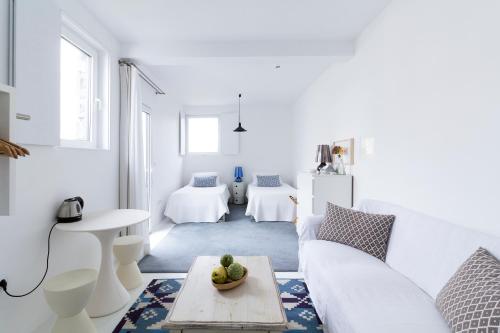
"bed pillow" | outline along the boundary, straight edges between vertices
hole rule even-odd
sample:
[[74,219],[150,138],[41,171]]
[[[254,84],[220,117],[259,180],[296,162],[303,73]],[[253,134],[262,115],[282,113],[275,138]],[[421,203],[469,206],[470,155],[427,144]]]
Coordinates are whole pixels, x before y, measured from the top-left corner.
[[321,224],[318,235],[318,240],[324,240],[331,241],[347,245],[365,252],[383,261],[385,261],[390,236],[395,217],[394,215],[387,215],[371,214],[365,213],[351,209],[347,209],[328,202],[324,222]]
[[500,332],[500,261],[483,248],[479,248],[476,252],[463,263],[439,293],[436,298],[436,305],[453,332]]
[[203,176],[199,177],[195,176],[194,178],[194,182],[193,186],[196,187],[215,187],[217,186],[216,183],[217,176]]
[[192,174],[189,184],[190,186],[194,186],[194,178],[197,177],[201,177],[216,176],[216,186],[219,186],[220,184],[220,180],[217,172],[196,172]]
[[260,187],[280,187],[281,185],[280,176],[278,175],[257,175],[257,186]]
[[[251,184],[255,186],[257,186],[257,176],[270,176],[279,175],[279,173],[277,172],[254,172],[253,175]],[[281,176],[279,176],[280,182],[282,182]]]

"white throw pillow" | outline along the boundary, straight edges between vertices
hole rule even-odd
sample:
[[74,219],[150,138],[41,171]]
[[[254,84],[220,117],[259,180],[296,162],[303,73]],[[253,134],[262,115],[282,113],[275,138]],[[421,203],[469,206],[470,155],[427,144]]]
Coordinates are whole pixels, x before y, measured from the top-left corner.
[[195,172],[197,173],[193,173],[189,183],[188,185],[191,186],[195,185],[194,184],[194,176],[199,177],[216,176],[216,186],[219,186],[220,184],[220,178],[217,172]]

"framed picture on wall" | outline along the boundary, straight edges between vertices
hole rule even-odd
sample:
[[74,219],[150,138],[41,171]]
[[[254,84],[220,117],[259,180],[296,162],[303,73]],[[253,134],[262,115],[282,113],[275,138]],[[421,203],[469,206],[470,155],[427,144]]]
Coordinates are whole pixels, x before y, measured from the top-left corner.
[[342,140],[338,140],[333,142],[332,149],[337,146],[338,146],[342,147],[343,153],[343,157],[342,159],[345,165],[353,165],[354,163],[354,138],[350,138],[348,139]]

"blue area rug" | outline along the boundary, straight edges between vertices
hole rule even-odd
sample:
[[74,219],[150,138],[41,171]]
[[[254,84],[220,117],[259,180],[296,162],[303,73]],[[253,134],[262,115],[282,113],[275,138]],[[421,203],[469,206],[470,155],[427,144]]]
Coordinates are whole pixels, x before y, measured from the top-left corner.
[[[164,333],[170,331],[161,329],[161,323],[166,317],[182,284],[183,279],[155,279],[148,286],[121,320],[112,333]],[[303,280],[295,279],[277,279],[285,311],[288,321],[289,333],[316,333],[323,332],[321,322],[312,304],[307,287]]]
[[230,215],[226,218],[226,222],[214,223],[188,223],[176,225],[161,242],[152,250],[150,255],[144,257],[139,264],[140,270],[146,273],[171,272],[187,272],[193,261],[198,256],[220,256],[226,253],[234,255],[247,256],[265,255],[270,257],[275,272],[293,272],[298,270],[298,237],[294,223],[288,222],[253,222],[245,214],[246,205],[230,205]]

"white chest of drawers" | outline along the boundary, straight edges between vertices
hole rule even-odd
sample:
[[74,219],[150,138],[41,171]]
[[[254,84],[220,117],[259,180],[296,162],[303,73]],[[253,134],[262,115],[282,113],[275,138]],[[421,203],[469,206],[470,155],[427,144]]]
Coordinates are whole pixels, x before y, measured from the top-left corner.
[[305,172],[299,173],[297,181],[298,189],[297,194],[298,198],[298,216],[300,221],[306,216],[324,214],[326,209],[326,203],[331,202],[339,206],[346,208],[351,208],[353,204],[353,175],[321,175]]
[[244,182],[233,182],[232,187],[232,193],[233,203],[238,205],[245,204],[246,190],[246,183]]

